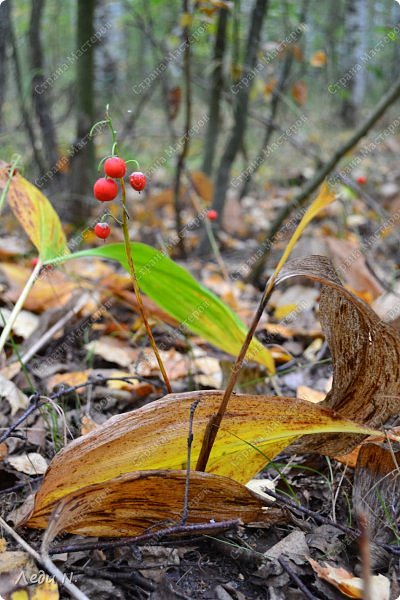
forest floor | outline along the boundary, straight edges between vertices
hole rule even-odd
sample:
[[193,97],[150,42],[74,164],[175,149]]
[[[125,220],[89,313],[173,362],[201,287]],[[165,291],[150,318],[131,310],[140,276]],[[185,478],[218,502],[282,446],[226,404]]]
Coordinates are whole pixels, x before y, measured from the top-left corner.
[[[256,599],[285,600],[308,598],[335,600],[346,596],[313,570],[308,559],[346,569],[355,576],[361,576],[360,543],[354,509],[354,464],[315,455],[297,455],[284,452],[256,478],[258,491],[273,493],[265,500],[283,508],[286,521],[269,527],[259,524],[237,527],[222,534],[168,539],[152,544],[103,549],[61,553],[55,562],[65,574],[73,573],[73,581],[90,598],[146,598],[167,600],[177,598],[233,600]],[[29,297],[14,336],[21,357],[36,344],[35,354],[13,380],[19,390],[26,390],[30,384],[44,397],[61,390],[58,400],[62,413],[48,408],[35,411],[0,448],[0,514],[6,519],[37,489],[50,460],[67,440],[96,428],[112,416],[138,408],[165,394],[138,315],[128,276],[112,264],[96,260],[74,262],[43,272]],[[398,227],[384,228],[384,235],[374,236],[383,223],[363,194],[368,193],[386,211],[388,218],[400,211],[399,143],[385,150],[384,159],[370,158],[366,183],[359,195],[343,187],[340,199],[324,211],[303,235],[292,256],[328,255],[338,269],[351,251],[360,250],[360,257],[344,274],[344,283],[384,318],[389,313],[396,317],[400,294],[400,253]],[[257,337],[273,350],[279,373],[270,378],[263,367],[250,362],[241,372],[237,392],[282,395],[322,402],[332,385],[332,363],[318,317],[319,286],[300,279],[275,291],[258,328]],[[199,239],[199,229],[190,230],[185,239],[189,258],[179,261],[205,285],[215,292],[249,325],[261,292],[243,280],[269,222],[296,190],[277,181],[246,196],[241,203],[231,194],[228,200],[224,233],[219,237],[224,271],[212,255],[204,261],[193,254]],[[192,335],[170,335],[176,323],[149,300],[145,299],[155,338],[160,347],[174,392],[224,388],[234,359]],[[131,238],[163,248],[173,234],[172,191],[160,180],[140,203],[131,199]],[[11,215],[6,212],[0,244],[0,280],[3,308],[16,301],[31,268],[32,253],[28,243],[22,242]],[[390,600],[400,597],[400,557],[369,540],[371,568],[391,581]],[[0,432],[14,423],[26,405],[26,398],[2,388],[0,404]],[[210,200],[209,184],[197,175],[196,196],[189,185],[184,194],[186,223],[195,217],[198,204]],[[0,561],[0,595],[26,564],[13,569]],[[270,274],[289,238],[284,235],[274,246],[266,270]],[[399,544],[398,525],[382,524],[386,532],[380,543]],[[41,530],[21,529],[20,534],[36,549],[40,548]],[[66,394],[60,386],[74,386],[100,377],[99,382]],[[61,545],[85,540],[79,536],[66,536]],[[17,543],[7,537],[7,551],[21,550]],[[122,233],[115,227],[110,241],[121,241]],[[91,233],[85,235],[84,245],[95,243]],[[46,332],[57,323],[54,335],[46,339]],[[122,380],[127,373],[136,377],[132,383]],[[120,382],[107,381],[106,377],[122,377]],[[60,587],[61,597],[69,597]],[[400,425],[395,419],[389,425]]]

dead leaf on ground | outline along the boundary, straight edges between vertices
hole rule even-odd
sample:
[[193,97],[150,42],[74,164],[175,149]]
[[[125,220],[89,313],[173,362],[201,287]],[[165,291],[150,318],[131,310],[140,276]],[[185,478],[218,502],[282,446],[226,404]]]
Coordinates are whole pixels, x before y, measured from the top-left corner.
[[[12,329],[13,333],[22,338],[26,339],[32,335],[35,331],[39,325],[39,317],[32,313],[25,310],[21,310],[17,317],[15,321]],[[0,310],[2,317],[0,317],[0,326],[10,318],[11,311],[7,309],[2,307]]]
[[29,402],[28,398],[13,382],[8,380],[2,375],[0,375],[0,398],[3,398],[7,400],[11,407],[11,415],[14,416],[18,410],[27,408]]
[[303,81],[296,81],[292,86],[291,90],[291,94],[296,103],[300,106],[304,105],[307,99],[308,95],[308,88],[305,82]]
[[30,475],[40,475],[45,473],[48,467],[46,459],[38,453],[31,453],[15,456],[9,456],[6,461],[15,469],[20,472]]
[[[363,598],[363,580],[353,575],[343,568],[339,567],[334,567],[329,565],[323,566],[309,557],[309,561],[314,571],[320,578],[328,582],[338,589],[346,596],[352,598]],[[370,577],[371,597],[374,600],[389,600],[390,594],[390,583],[387,578],[380,574],[376,575]]]
[[325,393],[318,390],[316,390],[304,385],[302,385],[297,387],[296,394],[297,398],[300,398],[307,401],[317,404],[321,402],[325,399],[326,395]]
[[[50,519],[49,527],[51,540],[64,530],[71,533],[94,536],[121,537],[138,535],[149,528],[153,529],[156,536],[156,527],[162,528],[168,525],[180,523],[183,512],[186,477],[186,471],[140,471],[126,474],[111,480],[79,489],[63,499],[57,511],[60,516],[56,520]],[[283,519],[283,514],[280,510],[263,508],[263,501],[243,485],[228,478],[200,472],[191,472],[190,479],[188,524],[214,522],[230,519],[240,519],[245,523],[262,521],[269,524]],[[47,509],[36,511],[26,524],[31,527],[43,527],[47,521]]]
[[[367,266],[363,255],[359,247],[355,244],[346,240],[329,237],[325,240],[330,251],[334,266],[346,284],[358,293],[364,294],[369,293],[373,300],[381,296],[384,290]],[[366,300],[365,295],[362,299]]]
[[[77,286],[77,284],[68,280],[66,276],[56,269],[49,271],[44,271],[42,275],[37,279],[24,304],[25,309],[35,312],[42,312],[50,308],[59,307],[67,303],[70,298],[73,291]],[[2,263],[0,267],[7,279],[10,286],[4,296],[8,300],[15,303],[19,297],[24,286],[31,275],[32,269],[11,263]]]
[[[206,426],[211,415],[215,414],[220,404],[223,392],[204,391],[169,395],[133,411],[112,417],[96,430],[73,441],[54,457],[35,499],[35,513],[42,515],[44,519],[49,515],[56,501],[69,493],[85,486],[105,482],[123,473],[128,473],[133,470],[164,469],[182,469],[186,467],[189,413],[194,402],[198,402],[193,421],[192,465],[196,464]],[[330,411],[308,402],[291,398],[244,395],[233,395],[208,463],[208,472],[230,477],[239,482],[246,483],[286,446],[305,432],[342,431],[355,432],[364,431],[363,427],[344,420]],[[366,429],[366,435],[374,432]]]

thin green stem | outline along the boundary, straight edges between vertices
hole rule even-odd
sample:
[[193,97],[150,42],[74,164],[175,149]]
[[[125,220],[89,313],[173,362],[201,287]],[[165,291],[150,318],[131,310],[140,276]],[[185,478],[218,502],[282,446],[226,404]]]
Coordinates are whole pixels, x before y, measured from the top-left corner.
[[126,193],[124,180],[121,177],[120,182],[121,186],[122,208],[122,225],[124,240],[126,254],[132,283],[141,316],[151,345],[164,380],[168,393],[172,393],[172,390],[165,368],[160,355],[148,321],[146,315],[137,279],[131,250],[128,226],[128,214],[126,206]]

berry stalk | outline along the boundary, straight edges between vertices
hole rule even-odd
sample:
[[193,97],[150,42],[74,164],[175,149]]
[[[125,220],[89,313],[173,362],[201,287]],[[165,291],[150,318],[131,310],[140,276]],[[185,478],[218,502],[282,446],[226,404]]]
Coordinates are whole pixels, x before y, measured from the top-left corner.
[[150,342],[165,383],[168,393],[172,393],[172,389],[162,360],[160,355],[151,329],[146,316],[141,294],[138,283],[135,270],[131,249],[130,242],[128,224],[128,216],[126,204],[126,192],[124,179],[120,178],[122,205],[122,226],[125,248],[132,284],[138,304],[140,313]]

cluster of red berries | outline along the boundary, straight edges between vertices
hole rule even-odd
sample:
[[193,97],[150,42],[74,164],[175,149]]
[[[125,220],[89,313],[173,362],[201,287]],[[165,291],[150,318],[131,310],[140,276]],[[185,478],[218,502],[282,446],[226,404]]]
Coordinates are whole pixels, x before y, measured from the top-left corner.
[[[106,202],[114,200],[118,194],[118,185],[115,179],[120,179],[124,177],[126,173],[126,164],[124,160],[117,156],[112,156],[105,160],[104,165],[104,170],[105,176],[96,181],[93,188],[93,192],[96,199],[102,202]],[[146,187],[146,176],[141,172],[137,171],[132,173],[129,179],[131,187],[135,190],[140,192]],[[94,228],[95,235],[101,239],[107,239],[111,232],[109,225],[103,222],[99,222]]]

